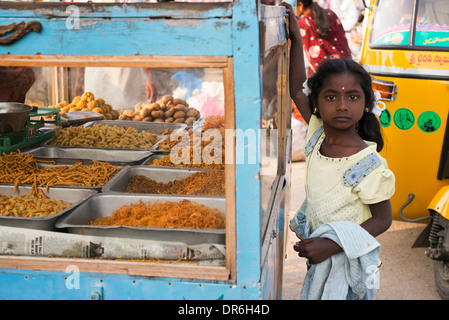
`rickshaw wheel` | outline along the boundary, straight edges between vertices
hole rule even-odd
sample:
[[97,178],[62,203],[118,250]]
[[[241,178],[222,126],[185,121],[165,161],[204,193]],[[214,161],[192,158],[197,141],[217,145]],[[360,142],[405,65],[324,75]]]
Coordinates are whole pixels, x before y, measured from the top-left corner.
[[434,275],[436,287],[438,292],[442,299],[447,300],[449,300],[449,261],[446,261],[434,260]]

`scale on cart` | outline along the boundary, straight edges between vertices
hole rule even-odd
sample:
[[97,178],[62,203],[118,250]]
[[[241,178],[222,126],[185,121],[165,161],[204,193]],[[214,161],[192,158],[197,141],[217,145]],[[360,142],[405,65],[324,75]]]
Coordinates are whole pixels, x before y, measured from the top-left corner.
[[59,109],[53,108],[44,108],[32,107],[28,105],[20,103],[4,102],[0,102],[0,154],[14,152],[51,138],[56,134],[55,127],[60,125],[60,120]]

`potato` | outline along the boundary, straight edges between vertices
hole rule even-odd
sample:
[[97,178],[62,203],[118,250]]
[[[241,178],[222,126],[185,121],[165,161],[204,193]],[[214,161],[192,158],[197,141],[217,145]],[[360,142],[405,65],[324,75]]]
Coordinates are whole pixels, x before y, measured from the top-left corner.
[[122,113],[122,115],[129,117],[133,117],[134,116],[134,112],[131,110],[123,110]]
[[173,116],[175,112],[175,109],[173,108],[169,108],[171,109],[167,109],[165,112],[165,118],[169,118]]
[[157,119],[152,120],[155,122],[163,122],[165,121],[161,118],[157,118]]
[[176,119],[172,122],[175,123],[184,123],[185,122],[185,118],[179,118],[177,119]]
[[173,100],[173,96],[169,95],[165,95],[167,96],[163,96],[159,101],[160,101],[164,104],[166,104],[171,101]]
[[146,116],[148,117],[145,117],[141,120],[144,121],[151,121],[154,119],[150,116]]
[[176,111],[181,111],[186,112],[188,108],[181,104],[176,105],[174,108]]
[[140,106],[140,108],[141,110],[145,108],[149,108],[150,106],[151,105],[147,102],[143,102],[139,104]]
[[200,114],[198,110],[192,107],[189,107],[186,113],[187,118],[188,117],[195,117],[197,119],[199,118]]
[[140,110],[140,114],[142,117],[143,118],[148,117],[150,115],[150,111],[149,109],[145,107],[146,108],[144,108]]
[[136,114],[132,119],[134,121],[142,121],[143,118],[142,117],[140,114]]
[[198,120],[194,117],[190,117],[186,118],[186,119],[184,123],[187,124],[191,124],[195,121]]
[[181,111],[176,111],[173,116],[173,118],[177,119],[181,118],[185,118],[186,114],[185,112]]
[[186,105],[186,101],[184,99],[176,98],[177,99],[173,99],[173,104],[176,105],[180,104],[185,106]]
[[163,118],[164,116],[164,112],[161,110],[157,110],[159,111],[152,110],[154,111],[151,111],[150,115],[151,113],[151,115],[154,119],[159,118]]
[[149,108],[150,111],[156,110],[154,111],[160,110],[160,106],[159,104],[155,102],[156,103],[151,103],[148,108]]
[[143,103],[137,103],[134,108],[134,110],[137,112],[139,112],[143,109],[142,108]]
[[171,123],[174,122],[175,119],[173,117],[169,117],[165,119],[166,124],[167,123]]

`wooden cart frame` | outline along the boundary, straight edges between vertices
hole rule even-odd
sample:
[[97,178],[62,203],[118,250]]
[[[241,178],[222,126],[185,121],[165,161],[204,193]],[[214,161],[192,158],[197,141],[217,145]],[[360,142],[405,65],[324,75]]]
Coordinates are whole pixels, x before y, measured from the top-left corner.
[[[268,214],[261,214],[261,161],[254,164],[226,163],[226,266],[201,266],[197,265],[34,257],[0,255],[0,298],[95,299],[165,299],[250,299],[281,298],[282,276],[286,234],[286,214],[289,210],[291,134],[290,129],[291,103],[287,95],[287,49],[285,11],[283,7],[265,6],[255,0],[224,3],[97,4],[93,3],[24,3],[0,2],[0,26],[9,26],[23,21],[30,29],[23,31],[23,38],[0,44],[0,66],[60,67],[115,66],[161,68],[222,68],[225,93],[225,128],[234,130],[260,129],[262,120],[262,66],[264,58],[274,48],[279,49],[283,58],[280,91],[279,131],[278,174],[272,182],[267,208]],[[68,290],[66,283],[74,270],[80,274],[81,286],[76,290]],[[238,147],[235,138],[227,148],[235,154],[249,152],[244,143]],[[31,28],[37,22],[42,26],[38,31]],[[15,30],[5,35],[0,41],[7,39]]]

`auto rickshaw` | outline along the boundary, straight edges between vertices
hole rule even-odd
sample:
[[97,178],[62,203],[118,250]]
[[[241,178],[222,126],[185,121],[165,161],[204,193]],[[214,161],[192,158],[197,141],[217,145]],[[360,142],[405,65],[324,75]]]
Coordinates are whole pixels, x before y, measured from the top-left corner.
[[365,31],[360,61],[373,77],[373,88],[380,92],[386,108],[379,118],[384,131],[385,147],[382,153],[396,177],[396,191],[391,200],[393,208],[394,219],[428,224],[412,246],[427,247],[426,253],[428,257],[434,260],[434,271],[436,287],[442,299],[449,299],[449,183],[449,129],[448,122],[449,100],[449,0],[365,0]]

